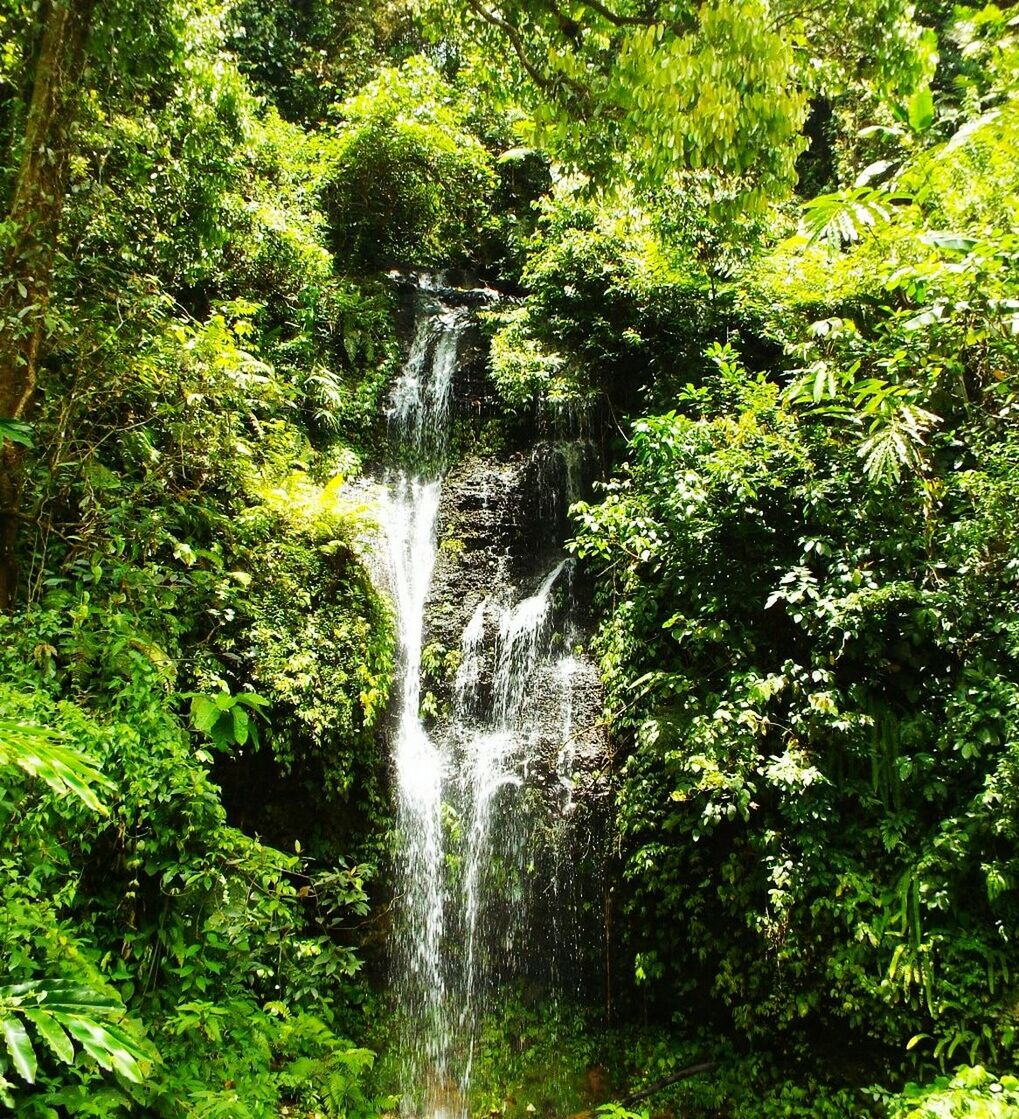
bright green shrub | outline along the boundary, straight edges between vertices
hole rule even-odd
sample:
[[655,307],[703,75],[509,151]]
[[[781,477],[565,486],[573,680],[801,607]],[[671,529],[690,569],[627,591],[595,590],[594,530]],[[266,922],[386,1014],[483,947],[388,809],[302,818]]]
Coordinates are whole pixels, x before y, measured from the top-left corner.
[[[736,264],[728,234],[712,238],[705,227],[707,212],[694,192],[668,192],[669,210],[661,210],[625,191],[601,200],[587,197],[575,185],[564,181],[540,207],[540,220],[521,280],[528,294],[523,305],[497,313],[489,367],[499,397],[515,410],[528,401],[548,403],[554,409],[586,404],[603,395],[617,407],[633,409],[643,397],[666,398],[678,376],[697,378],[704,367],[702,352],[717,330],[736,325],[731,314],[727,277]],[[757,234],[744,230],[749,241]]]
[[1015,1119],[1019,1114],[1019,1081],[1012,1075],[996,1077],[981,1066],[959,1068],[953,1077],[944,1076],[925,1086],[911,1084],[891,1102],[888,1112],[889,1119]]
[[[70,1066],[43,1043],[33,1085],[11,1079],[15,1114],[276,1117],[286,1109],[365,1115],[379,1108],[364,1094],[370,1055],[345,1040],[357,1023],[359,962],[349,918],[365,914],[370,869],[348,857],[377,825],[372,810],[343,813],[334,808],[369,801],[377,812],[382,761],[368,735],[387,702],[392,642],[390,614],[371,585],[355,548],[364,511],[295,518],[295,508],[270,494],[297,473],[315,494],[371,446],[378,394],[393,368],[391,298],[378,284],[358,284],[336,270],[318,205],[319,150],[275,115],[263,115],[223,48],[218,10],[181,6],[152,16],[178,45],[128,96],[104,87],[86,94],[53,306],[47,360],[31,425],[20,611],[0,618],[0,729],[16,719],[49,728],[55,737],[30,765],[0,774],[0,861],[6,886],[0,907],[0,1015],[7,1023],[25,1020],[9,987],[61,980],[97,991],[140,1047],[152,1047],[143,1082],[83,1057]],[[260,802],[300,766],[327,772],[334,813],[347,821],[341,850],[334,837],[316,839],[315,863],[258,841],[260,827],[236,789],[219,783],[257,757],[269,782],[250,790]],[[67,767],[72,746],[100,762],[105,816],[66,799],[55,800],[44,783],[86,779]],[[193,694],[227,695],[231,701],[231,735],[217,731],[197,703],[195,735],[182,722]],[[292,817],[276,830],[307,841],[314,823]]]
[[[343,1104],[333,1077],[345,1067],[348,1090],[354,1093],[366,1061],[346,1063],[352,1047],[336,1038],[324,1023],[301,1029],[299,1016],[308,1010],[330,1019],[332,1002],[358,964],[351,953],[305,927],[306,905],[294,880],[303,876],[301,860],[264,847],[227,825],[216,787],[209,780],[210,754],[192,747],[176,720],[166,711],[162,676],[140,656],[134,672],[117,687],[104,714],[90,714],[77,704],[49,699],[41,674],[24,655],[34,636],[31,631],[16,636],[6,622],[5,679],[21,679],[23,690],[0,689],[3,716],[49,726],[67,743],[88,751],[114,778],[103,792],[109,814],[99,816],[73,801],[56,801],[4,776],[0,806],[7,824],[0,850],[8,885],[1,931],[6,983],[54,976],[122,997],[132,1017],[125,1027],[140,1041],[143,1027],[162,1057],[136,1086],[121,1074],[101,1089],[109,1108],[135,1100],[163,1116],[195,1115],[232,1080],[234,1100],[267,1117],[296,1091],[332,1093],[339,1102],[325,1105],[327,1114],[339,1114]],[[100,1090],[101,1076],[87,1064],[68,1073],[41,1049],[34,1093],[15,1090],[15,1115],[61,1100],[69,1106]],[[313,1062],[300,1085],[285,1079],[282,1054]],[[344,904],[361,908],[364,894],[355,889]]]
[[466,128],[462,117],[455,109],[452,93],[429,64],[417,58],[397,69],[386,70],[362,92],[341,105],[342,122],[333,138],[326,141],[323,154],[328,166],[322,189],[323,204],[329,216],[332,244],[340,261],[355,269],[369,271],[392,266],[437,266],[462,262],[468,256],[486,219],[488,197],[495,183],[491,157]]
[[1012,829],[1014,756],[1018,740],[1014,608],[1019,522],[1002,497],[1014,470],[1014,440],[987,444],[980,470],[944,475],[937,485],[942,518],[931,513],[926,478],[911,477],[888,489],[871,487],[853,450],[817,421],[801,421],[782,401],[778,385],[752,377],[720,349],[717,377],[680,401],[688,413],[645,418],[634,427],[630,461],[597,504],[578,506],[578,551],[596,575],[605,619],[598,640],[617,736],[633,743],[620,775],[618,811],[633,933],[652,999],[712,999],[727,1007],[741,1035],[814,1024],[832,1034],[874,1037],[894,1053],[923,1021],[923,1051],[1004,1059],[1014,1040],[1007,947],[999,932],[1015,919],[1013,856],[1001,838]]
[[387,606],[342,538],[317,545],[301,538],[269,541],[251,554],[255,576],[246,612],[251,619],[242,644],[256,685],[275,705],[273,748],[285,771],[297,760],[320,759],[326,774],[324,792],[343,795],[359,777],[367,754],[377,759],[372,735],[387,703],[394,654],[392,617]]

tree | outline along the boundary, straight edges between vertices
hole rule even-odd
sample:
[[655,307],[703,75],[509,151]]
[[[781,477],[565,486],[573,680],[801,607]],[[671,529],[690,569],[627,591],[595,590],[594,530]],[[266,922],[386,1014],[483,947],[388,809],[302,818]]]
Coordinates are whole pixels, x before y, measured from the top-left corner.
[[37,29],[39,43],[18,169],[4,226],[4,266],[0,286],[0,478],[0,609],[7,609],[14,598],[16,579],[16,544],[19,509],[21,464],[28,436],[23,420],[32,401],[45,334],[56,236],[63,206],[73,107],[84,64],[86,42],[92,18],[92,0],[52,0],[40,10]]
[[840,6],[759,0],[611,0],[501,0],[460,0],[468,25],[466,37],[501,45],[537,96],[533,122],[535,138],[566,163],[591,174],[599,185],[606,179],[630,176],[650,186],[667,182],[677,173],[709,174],[745,208],[762,204],[766,193],[786,190],[795,180],[795,160],[806,145],[801,133],[812,94],[839,90],[851,81],[890,91],[910,90],[925,78],[931,47],[912,20],[912,7],[897,0],[852,0]]

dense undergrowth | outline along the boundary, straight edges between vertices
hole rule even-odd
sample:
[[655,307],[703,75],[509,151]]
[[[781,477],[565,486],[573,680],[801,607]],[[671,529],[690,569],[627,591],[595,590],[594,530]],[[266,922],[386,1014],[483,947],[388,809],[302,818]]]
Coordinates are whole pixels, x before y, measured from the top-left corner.
[[[400,355],[390,267],[470,267],[522,295],[488,320],[491,392],[513,430],[583,417],[605,444],[610,476],[576,512],[574,549],[593,589],[614,753],[615,828],[604,874],[617,912],[607,949],[616,986],[611,1023],[598,1004],[545,1010],[513,1003],[489,1026],[475,1076],[477,1110],[569,1115],[707,1059],[713,1071],[666,1088],[647,1105],[689,1117],[1019,1115],[1015,1078],[1019,659],[1017,100],[1015,26],[997,7],[910,12],[891,4],[853,7],[854,71],[839,35],[809,23],[817,79],[785,81],[792,53],[754,5],[713,5],[700,50],[673,62],[712,73],[721,100],[676,112],[646,62],[675,30],[611,49],[621,25],[584,6],[550,25],[546,7],[507,3],[505,26],[389,5],[150,3],[97,6],[64,117],[61,221],[28,249],[13,216],[4,225],[3,384],[33,365],[32,408],[0,414],[7,521],[17,522],[17,595],[0,622],[0,1101],[15,1116],[370,1116],[392,1107],[394,1084],[365,1041],[385,1037],[386,1008],[361,963],[379,964],[388,918],[383,874],[391,837],[383,731],[395,650],[389,606],[370,580],[371,491],[357,479],[380,454],[384,391]],[[9,2],[0,13],[4,192],[15,214],[49,26],[63,6]],[[548,52],[551,77],[517,49],[523,31],[537,44],[578,35],[573,48]],[[730,133],[711,123],[744,70],[743,114]],[[801,198],[777,189],[798,158]]]

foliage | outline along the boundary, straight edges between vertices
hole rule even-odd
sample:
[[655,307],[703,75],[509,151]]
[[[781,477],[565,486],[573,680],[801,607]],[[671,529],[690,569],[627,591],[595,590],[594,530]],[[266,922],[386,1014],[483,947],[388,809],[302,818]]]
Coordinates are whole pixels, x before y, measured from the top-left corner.
[[472,1109],[490,1108],[513,1117],[538,1114],[588,1113],[609,1118],[645,1115],[648,1103],[624,1105],[617,1101],[625,1093],[662,1082],[713,1055],[713,1067],[659,1088],[648,1102],[663,1110],[672,1108],[689,1119],[709,1119],[722,1113],[741,1119],[939,1119],[946,1117],[1010,1117],[1016,1113],[1015,1076],[995,1076],[982,1067],[962,1066],[925,1084],[909,1083],[898,1093],[867,1082],[865,1069],[859,1085],[834,1087],[799,1067],[794,1078],[776,1055],[740,1052],[727,1039],[702,1029],[678,1032],[632,1025],[607,1027],[587,1008],[568,1002],[536,1011],[511,998],[486,1027],[478,1065]]
[[679,361],[700,362],[702,351],[714,332],[731,321],[725,282],[756,232],[752,219],[736,225],[710,227],[707,199],[695,192],[669,191],[644,199],[630,190],[599,201],[583,198],[574,185],[564,181],[540,207],[541,222],[529,245],[529,258],[522,278],[529,291],[523,304],[491,313],[498,328],[491,343],[490,373],[500,399],[516,410],[534,401],[554,413],[588,409],[601,396],[626,409],[636,406],[639,391],[648,389]]
[[[992,513],[1011,467],[1014,445],[986,446],[981,468],[939,478],[937,507],[954,511],[949,525],[936,521],[924,476],[902,479],[894,506],[854,467],[853,450],[782,405],[778,385],[748,377],[728,351],[717,352],[718,379],[691,400],[702,419],[673,413],[641,420],[634,427],[629,468],[596,506],[579,506],[578,552],[605,573],[600,593],[611,606],[599,642],[620,731],[633,733],[635,748],[622,773],[619,810],[635,916],[669,912],[672,922],[639,923],[637,936],[691,995],[705,980],[745,1032],[814,1019],[904,1045],[896,1006],[925,1019],[939,1051],[1006,1052],[1013,1036],[1007,1006],[1008,967],[997,929],[1010,920],[1009,888],[996,886],[996,836],[1011,808],[992,794],[1014,746],[1011,626],[987,625],[977,596],[1010,602],[1014,531]],[[993,538],[1001,560],[980,564],[980,592],[972,582],[977,555]],[[952,917],[983,878],[988,901],[969,905],[964,924]],[[972,1031],[975,1007],[984,1026]],[[711,892],[689,889],[711,880]]]
[[[365,741],[385,706],[392,658],[391,618],[362,566],[359,542],[371,521],[364,506],[317,503],[331,476],[349,475],[372,446],[380,393],[396,355],[389,293],[378,281],[353,279],[336,266],[319,197],[324,174],[320,143],[258,102],[227,50],[228,21],[219,5],[107,5],[95,18],[47,328],[47,356],[32,424],[2,428],[26,453],[21,609],[0,621],[0,761],[12,767],[0,786],[0,952],[5,962],[0,1005],[8,1061],[3,1102],[17,1115],[273,1116],[298,1107],[324,1115],[370,1115],[382,1106],[365,1093],[371,1055],[345,1039],[361,1003],[353,921],[364,918],[371,870],[356,855],[378,848],[380,757]],[[265,804],[298,768],[309,785],[329,766],[333,799],[359,805],[339,847],[293,808],[281,822]],[[296,620],[306,627],[301,658],[280,648],[279,623],[297,642]],[[247,774],[256,810],[222,776]],[[291,854],[252,837],[269,823]]]
[[[21,563],[17,613],[0,619],[1,1102],[17,1116],[368,1117],[394,1105],[371,1086],[392,1079],[366,1048],[361,958],[387,926],[386,889],[372,878],[390,843],[384,721],[396,655],[391,611],[369,576],[374,493],[358,475],[382,444],[382,395],[399,358],[397,301],[380,268],[492,268],[517,294],[489,316],[491,398],[477,390],[493,444],[553,427],[597,436],[609,481],[573,511],[605,682],[614,771],[605,888],[615,920],[583,952],[604,957],[621,1026],[603,1030],[593,1006],[549,1008],[524,991],[487,1024],[475,1071],[477,1109],[633,1117],[610,1099],[711,1055],[717,1072],[668,1086],[662,1106],[701,1116],[1011,1115],[1019,1106],[1009,1068],[1015,1057],[1016,1004],[1010,938],[1019,918],[1019,520],[1016,509],[1019,308],[1017,30],[1008,10],[868,0],[833,6],[715,0],[698,5],[516,0],[427,5],[428,47],[407,5],[122,0],[96,6],[74,110],[62,228],[34,263],[47,298],[36,303],[11,271],[0,377],[28,319],[40,322],[38,388],[29,421],[0,416],[1,465],[16,464]],[[0,10],[0,177],[10,198],[46,10],[17,0]],[[424,654],[425,685],[447,682],[459,654],[433,643]],[[0,249],[18,244],[14,221],[0,222]],[[800,168],[800,199],[780,204]]]
[[486,217],[487,200],[496,183],[491,156],[470,132],[461,107],[436,70],[419,57],[396,69],[386,70],[365,89],[339,107],[343,122],[323,153],[328,165],[323,187],[323,201],[333,223],[335,249],[340,258],[366,270],[387,266],[433,266],[461,262],[475,244]]
[[1019,1081],[1009,1074],[996,1079],[981,1066],[971,1068],[960,1068],[954,1077],[943,1076],[924,1087],[911,1083],[893,1103],[889,1111],[889,1119],[939,1119],[943,1117],[965,1116],[1008,1119],[1019,1114]]
[[232,746],[244,747],[249,740],[256,749],[259,743],[257,717],[264,714],[263,710],[267,705],[267,700],[254,693],[241,693],[233,696],[225,689],[213,695],[208,696],[196,693],[191,696],[191,723],[194,729],[208,736],[216,748],[224,750]]
[[300,758],[318,757],[324,767],[325,788],[340,795],[349,791],[365,761],[375,756],[372,733],[386,709],[394,650],[391,615],[361,567],[342,542],[332,541],[314,549],[301,540],[280,540],[266,545],[259,555],[259,572],[253,584],[249,608],[250,628],[244,637],[253,679],[280,707],[274,720],[273,751],[286,771]]
[[569,166],[583,170],[601,181],[631,177],[650,186],[668,180],[671,174],[706,170],[709,188],[719,186],[718,198],[734,190],[743,208],[760,208],[766,195],[791,186],[810,91],[834,94],[850,84],[909,95],[930,77],[932,45],[912,21],[913,9],[897,3],[852,3],[835,13],[822,7],[719,1],[700,5],[615,3],[545,5],[522,0],[490,6],[478,0],[432,5],[445,35],[457,16],[465,25],[464,38],[487,41],[533,106],[532,119],[520,129]]
[[53,735],[43,728],[10,720],[2,720],[0,724],[0,766],[14,764],[31,776],[41,778],[55,793],[76,796],[86,807],[105,814],[105,809],[94,790],[108,785],[97,768],[93,759],[55,741]]
[[[4,937],[14,983],[3,989],[3,1011],[31,1022],[58,1059],[68,1058],[53,1025],[64,1027],[103,1067],[137,1081],[137,1061],[149,1054],[116,1023],[125,1004],[134,1022],[144,1021],[164,1060],[135,1096],[166,1115],[189,1114],[202,1098],[213,1099],[215,1082],[247,1080],[239,1098],[270,1104],[292,1090],[275,1072],[280,1066],[280,1017],[312,1011],[329,1019],[329,990],[340,990],[358,965],[352,953],[333,940],[333,907],[364,912],[358,877],[337,888],[305,877],[301,860],[268,849],[228,827],[207,770],[211,757],[191,750],[186,735],[162,706],[159,674],[151,669],[120,685],[112,721],[98,721],[73,704],[5,695],[7,709],[41,713],[118,772],[117,797],[110,802],[110,821],[79,819],[73,829],[54,829],[53,804],[6,797],[3,811],[16,821],[21,847],[3,844],[2,857],[13,888],[5,909]],[[6,1026],[8,1037],[22,1055],[20,1072],[38,1083],[37,1105],[88,1090],[89,1076],[76,1088],[30,1057],[24,1030]],[[309,1043],[286,1042],[294,1059],[351,1050],[323,1024],[298,1035]],[[39,968],[64,972],[66,979],[38,978]],[[323,1066],[320,1080],[310,1077],[308,1091],[334,1076]],[[233,1039],[214,1060],[207,1046]],[[41,907],[34,895],[41,889],[51,901]]]
[[[1000,154],[985,163],[993,180],[1004,166],[1000,125],[979,120],[906,162],[897,178],[914,199],[910,207],[828,246],[801,233],[781,242],[736,282],[736,305],[786,352],[779,369],[752,375],[730,345],[707,348],[716,373],[677,388],[673,410],[634,422],[627,462],[596,503],[578,505],[577,549],[595,576],[604,620],[598,640],[617,736],[632,743],[619,777],[618,817],[632,920],[631,943],[653,1000],[695,999],[724,1008],[738,1032],[820,1029],[845,1041],[869,1036],[891,1056],[907,1044],[939,1061],[982,1058],[1006,1068],[1015,1038],[1008,951],[1001,932],[1014,921],[1011,858],[1000,846],[1014,808],[1009,784],[1016,742],[1014,601],[1017,536],[1010,499],[1016,448],[1011,426],[1018,355],[1010,318],[1017,293],[1011,232],[999,226],[998,191],[966,185],[966,210],[955,199],[972,166],[971,136]],[[818,201],[810,210],[818,230],[836,220]]]
[[[104,1069],[135,1083],[141,1083],[154,1055],[121,1024],[126,1012],[119,996],[94,984],[72,983],[42,979],[0,987],[0,1032],[4,1040],[7,1055],[0,1054],[0,1100],[7,1108],[15,1108],[14,1084],[6,1077],[11,1065],[15,1074],[30,1085],[35,1083],[40,1061],[28,1026],[60,1062],[71,1065],[75,1057],[74,1041]],[[71,748],[58,746],[44,729],[24,722],[0,721],[0,766],[16,764],[31,776],[40,776],[55,793],[75,797],[88,809],[103,814],[108,812],[95,796],[93,785],[104,783],[92,759]]]
[[371,79],[381,60],[390,59],[394,62],[413,52],[417,39],[411,7],[400,0],[371,5],[360,0],[339,4],[316,0],[302,5],[281,5],[261,0],[244,0],[230,8],[228,41],[237,54],[240,68],[258,94],[270,100],[288,120],[312,125],[325,119],[332,104]]
[[[115,1072],[128,1081],[140,1084],[144,1078],[143,1070],[151,1055],[115,1021],[123,1016],[124,1008],[118,997],[98,993],[94,988],[36,980],[0,988],[0,1030],[4,1035],[9,1057],[16,1072],[29,1084],[34,1084],[38,1068],[38,1057],[26,1024],[30,1024],[39,1038],[60,1061],[71,1065],[74,1060],[74,1041],[105,1070]],[[6,1106],[14,1108],[15,1098],[6,1086]]]

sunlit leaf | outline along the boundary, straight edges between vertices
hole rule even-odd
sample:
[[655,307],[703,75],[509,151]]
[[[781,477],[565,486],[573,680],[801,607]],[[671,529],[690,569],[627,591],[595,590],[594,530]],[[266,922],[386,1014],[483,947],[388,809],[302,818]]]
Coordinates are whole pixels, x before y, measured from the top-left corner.
[[3,1035],[6,1047],[16,1070],[27,1083],[34,1083],[37,1069],[37,1058],[24,1025],[17,1018],[9,1017],[0,1020],[0,1031]]
[[107,810],[98,797],[94,787],[109,789],[113,786],[101,774],[96,760],[76,749],[60,744],[52,732],[42,727],[10,720],[0,720],[0,765],[15,765],[33,777],[41,779],[58,794],[74,796],[92,810],[105,814]]
[[929,87],[925,86],[913,93],[906,106],[909,125],[914,132],[919,134],[927,130],[933,122],[935,114],[933,96]]
[[57,1058],[65,1063],[71,1063],[74,1058],[74,1050],[72,1042],[50,1013],[37,1010],[25,1010],[24,1017],[33,1024],[42,1039],[49,1047]]

